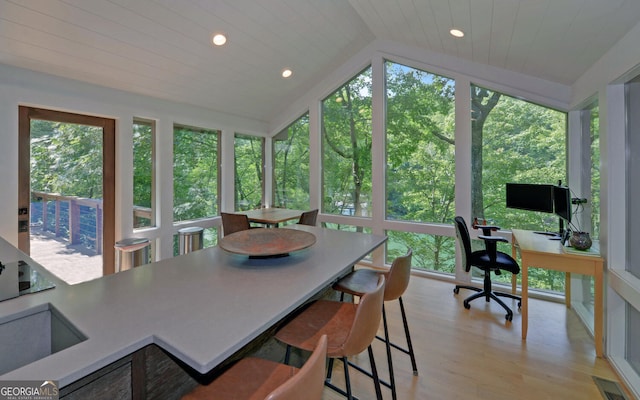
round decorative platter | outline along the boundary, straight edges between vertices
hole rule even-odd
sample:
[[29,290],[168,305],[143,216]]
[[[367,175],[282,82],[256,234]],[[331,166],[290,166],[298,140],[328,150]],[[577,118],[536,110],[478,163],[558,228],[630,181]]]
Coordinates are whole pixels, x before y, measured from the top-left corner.
[[312,246],[316,241],[316,237],[312,233],[300,230],[283,228],[257,228],[237,232],[223,237],[219,242],[219,247],[229,252],[257,258],[286,256],[291,252],[301,250]]

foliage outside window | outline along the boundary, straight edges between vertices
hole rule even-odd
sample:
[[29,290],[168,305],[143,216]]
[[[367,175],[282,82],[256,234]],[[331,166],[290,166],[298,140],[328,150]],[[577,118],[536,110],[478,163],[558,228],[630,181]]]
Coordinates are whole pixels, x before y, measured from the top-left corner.
[[600,159],[599,136],[599,108],[597,105],[590,109],[590,128],[591,172],[591,194],[590,198],[591,218],[591,235],[593,239],[598,239],[600,230]]
[[[547,184],[556,184],[560,180],[566,184],[566,113],[560,112],[477,86],[472,86],[472,216],[489,220],[504,229],[558,230],[558,219],[555,215],[506,208],[505,183],[510,182]],[[564,292],[564,273],[549,270],[534,268],[529,272],[529,286],[532,288]],[[510,282],[511,277],[505,274],[498,278],[506,282]],[[510,246],[505,246],[501,250],[510,253]]]
[[409,248],[413,249],[412,264],[412,268],[450,274],[454,274],[456,265],[456,239],[454,237],[399,231],[387,231],[386,254],[386,260],[389,264],[397,257],[405,255]]
[[[95,248],[97,221],[102,218],[101,209],[103,193],[103,130],[99,127],[69,123],[63,123],[32,119],[30,127],[30,186],[32,192],[40,192],[54,195],[50,199],[62,196],[77,197],[85,200],[83,205],[79,205],[79,230],[77,239],[87,247]],[[72,201],[45,201],[41,196],[32,196],[31,205],[31,216],[32,232],[37,228],[54,232],[70,240],[69,214],[72,207]],[[46,212],[48,224],[44,226],[43,216]],[[58,214],[55,212],[58,205]],[[100,215],[96,214],[100,209]]]
[[98,127],[77,124],[53,122],[33,119],[31,123],[31,188],[34,190],[71,196],[102,199],[102,128]]
[[308,112],[280,133],[274,137],[273,144],[274,164],[273,205],[277,207],[305,210],[310,207],[309,181],[310,172],[309,167],[309,117]]
[[236,134],[234,148],[235,184],[235,210],[241,211],[259,208],[262,206],[263,180],[263,161],[264,155],[263,151],[264,143],[264,139],[259,137]]
[[218,174],[219,132],[197,128],[174,125],[174,140],[173,147],[174,161],[173,176],[174,203],[173,207],[174,221],[183,221],[211,217],[218,215],[219,205],[219,181]]
[[[454,136],[455,126],[454,81],[450,79],[391,62],[385,62],[386,86],[386,219],[450,224],[455,215],[455,147]],[[406,252],[406,246],[414,249],[414,267],[453,273],[455,269],[455,261],[451,264],[451,259],[455,260],[455,246],[451,246],[451,238],[405,232],[393,232],[387,247],[387,258],[389,262]],[[423,255],[429,260],[420,260]]]
[[371,68],[369,67],[322,101],[322,184],[323,190],[322,209],[323,213],[371,218],[371,131],[372,127],[371,106]]
[[134,120],[133,127],[133,205],[134,219],[133,227],[136,228],[155,226],[153,215],[154,201],[154,195],[153,191],[154,183],[154,168],[155,126],[152,121]]

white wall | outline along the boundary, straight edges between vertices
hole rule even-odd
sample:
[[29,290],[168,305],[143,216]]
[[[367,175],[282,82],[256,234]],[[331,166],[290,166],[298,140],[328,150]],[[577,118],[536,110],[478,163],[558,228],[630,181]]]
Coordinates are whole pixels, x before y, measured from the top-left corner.
[[640,74],[640,22],[576,81],[572,88],[571,107],[577,110],[592,99],[598,99],[600,115],[601,226],[600,243],[601,251],[606,260],[605,279],[607,283],[605,304],[606,338],[606,351],[608,360],[635,395],[640,397],[640,376],[635,368],[628,362],[626,353],[627,317],[627,306],[634,306],[637,310],[640,303],[640,280],[626,270],[626,245],[635,241],[627,239],[626,224],[640,221],[627,221],[626,208],[626,174],[638,171],[626,171],[626,104],[624,83],[633,77]]
[[129,210],[133,202],[132,185],[132,121],[134,116],[156,121],[159,149],[157,168],[158,184],[158,205],[164,205],[157,228],[145,231],[144,236],[152,239],[163,237],[161,258],[171,257],[171,237],[175,228],[172,227],[172,139],[174,122],[223,132],[222,145],[223,187],[233,187],[233,176],[223,172],[230,167],[233,172],[233,133],[239,131],[244,133],[265,136],[268,128],[266,123],[216,112],[198,107],[141,96],[0,64],[0,185],[3,189],[0,193],[0,235],[17,245],[18,176],[17,172],[18,154],[18,106],[23,105],[112,118],[116,120],[116,240],[133,235],[133,219]]

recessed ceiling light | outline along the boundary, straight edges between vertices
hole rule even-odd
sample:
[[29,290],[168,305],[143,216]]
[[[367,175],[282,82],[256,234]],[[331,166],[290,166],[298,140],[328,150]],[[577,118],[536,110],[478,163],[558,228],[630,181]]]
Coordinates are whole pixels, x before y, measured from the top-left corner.
[[226,36],[223,34],[215,34],[212,39],[213,44],[214,44],[217,46],[221,46],[225,44],[227,40]]
[[455,37],[460,38],[464,36],[464,32],[458,29],[454,29],[456,28],[450,30],[450,34]]
[[293,71],[291,69],[287,68],[283,69],[281,74],[283,78],[288,78],[292,76],[293,75]]

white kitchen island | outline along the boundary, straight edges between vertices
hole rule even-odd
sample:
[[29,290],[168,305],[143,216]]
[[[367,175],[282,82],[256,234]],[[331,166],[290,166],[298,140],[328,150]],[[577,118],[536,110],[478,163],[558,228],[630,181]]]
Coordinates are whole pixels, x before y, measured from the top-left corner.
[[76,327],[87,339],[68,348],[0,376],[0,380],[56,380],[62,388],[149,345],[154,344],[197,372],[204,374],[210,371],[350,270],[352,266],[384,242],[385,236],[339,231],[307,226],[293,225],[288,227],[314,233],[317,242],[311,247],[284,257],[251,260],[246,256],[230,254],[217,247],[205,249],[76,285],[59,284],[55,289],[0,302],[0,325],[17,313],[49,303]]

